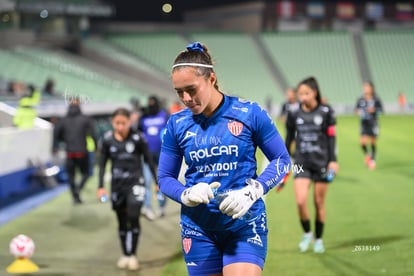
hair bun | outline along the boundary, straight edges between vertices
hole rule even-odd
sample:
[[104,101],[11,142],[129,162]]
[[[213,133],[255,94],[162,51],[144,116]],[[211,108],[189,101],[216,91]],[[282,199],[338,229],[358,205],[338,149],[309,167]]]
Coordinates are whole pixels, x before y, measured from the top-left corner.
[[203,45],[199,42],[194,42],[192,43],[187,45],[186,47],[188,51],[199,51],[204,52],[204,50],[205,50]]

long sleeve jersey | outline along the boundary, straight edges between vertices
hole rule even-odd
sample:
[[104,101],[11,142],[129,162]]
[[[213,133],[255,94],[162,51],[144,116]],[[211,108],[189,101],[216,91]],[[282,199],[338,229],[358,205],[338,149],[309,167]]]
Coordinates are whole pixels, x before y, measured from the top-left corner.
[[[172,115],[169,120],[164,134],[158,171],[158,178],[161,191],[177,202],[181,202],[181,193],[187,188],[202,182],[210,183],[217,181],[221,183],[218,193],[239,189],[244,187],[247,178],[253,178],[261,183],[265,193],[279,183],[290,168],[290,157],[273,121],[266,111],[256,103],[242,100],[236,97],[224,96],[224,101],[211,117],[207,117],[202,114],[193,115],[188,108]],[[220,212],[216,203],[214,199],[208,204],[201,204],[196,207],[188,207],[182,204],[182,222],[194,224],[207,229],[224,229],[236,227],[238,222]],[[256,152],[258,146],[270,162],[261,174],[257,176],[257,169]],[[264,202],[260,199],[250,208],[254,214],[259,214],[264,211]],[[185,174],[185,185],[178,181],[181,165],[183,158],[187,166]]]

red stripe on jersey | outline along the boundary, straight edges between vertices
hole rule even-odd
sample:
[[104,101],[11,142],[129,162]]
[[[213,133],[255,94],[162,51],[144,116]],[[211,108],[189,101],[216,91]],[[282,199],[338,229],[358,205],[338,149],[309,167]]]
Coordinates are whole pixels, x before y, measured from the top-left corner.
[[336,129],[334,125],[330,125],[332,126],[328,126],[327,131],[328,132],[326,132],[328,136],[336,136]]

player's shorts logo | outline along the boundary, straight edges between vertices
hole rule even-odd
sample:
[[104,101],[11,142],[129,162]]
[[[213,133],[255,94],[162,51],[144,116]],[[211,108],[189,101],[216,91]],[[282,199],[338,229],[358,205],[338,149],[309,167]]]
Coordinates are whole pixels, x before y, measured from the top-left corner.
[[259,246],[263,247],[263,243],[261,237],[257,234],[256,233],[255,237],[247,239],[247,240],[248,243],[252,243]]
[[243,128],[243,124],[240,122],[234,121],[230,121],[227,126],[228,126],[229,131],[235,136],[237,136],[242,132]]
[[182,240],[183,248],[185,253],[188,254],[189,250],[190,251],[192,243],[192,239],[190,238],[185,238]]

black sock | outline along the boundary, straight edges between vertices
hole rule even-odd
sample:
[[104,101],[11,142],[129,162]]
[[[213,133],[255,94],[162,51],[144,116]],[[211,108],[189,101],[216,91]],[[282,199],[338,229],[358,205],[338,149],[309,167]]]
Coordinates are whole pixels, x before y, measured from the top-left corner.
[[376,154],[376,146],[375,144],[371,144],[371,159],[374,160],[375,160]]
[[310,220],[301,220],[300,223],[301,221],[301,225],[305,233],[309,233],[311,231],[310,224]]
[[128,248],[127,244],[128,240],[128,228],[127,224],[128,224],[126,213],[124,210],[117,210],[116,212],[118,223],[118,234],[120,241],[121,248],[124,255],[126,256],[130,255],[128,253]]
[[125,231],[119,230],[119,235],[122,251],[125,256],[126,256],[130,255],[128,254],[127,245],[127,232]]
[[135,219],[130,219],[131,231],[131,245],[129,253],[129,255],[136,255],[137,248],[138,244],[139,235],[140,233],[140,229],[139,218],[133,218]]
[[367,155],[368,151],[367,146],[364,144],[362,144],[361,147],[365,155]]
[[139,230],[135,228],[136,229],[132,229],[132,234],[131,249],[129,253],[131,254],[129,255],[136,255],[136,250],[137,250],[139,234]]
[[315,223],[315,237],[316,239],[320,239],[322,237],[324,225],[324,222],[323,222],[316,220]]

